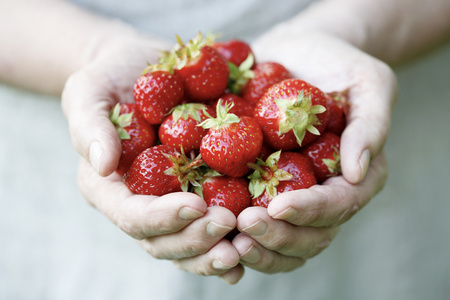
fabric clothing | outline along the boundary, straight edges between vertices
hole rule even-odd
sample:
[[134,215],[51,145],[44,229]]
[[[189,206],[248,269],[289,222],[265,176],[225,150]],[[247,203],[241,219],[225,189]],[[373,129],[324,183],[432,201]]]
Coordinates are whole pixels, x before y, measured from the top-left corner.
[[[390,175],[386,187],[361,211],[342,227],[337,237],[323,253],[308,261],[304,267],[286,274],[266,275],[247,269],[244,278],[236,286],[229,286],[216,277],[202,277],[178,270],[168,261],[154,259],[96,210],[86,204],[76,185],[76,171],[79,158],[72,146],[66,122],[58,98],[35,94],[0,84],[0,125],[3,135],[0,144],[0,299],[95,300],[149,299],[168,300],[315,299],[377,300],[382,299],[409,300],[450,299],[450,259],[450,232],[447,219],[450,208],[448,181],[450,177],[450,131],[447,122],[450,105],[449,96],[450,44],[396,71],[399,78],[400,95],[394,115],[391,134],[386,146]],[[73,0],[86,8],[128,21],[142,29],[170,39],[179,30],[181,35],[188,38],[196,34],[197,30],[223,32],[225,37],[253,38],[270,26],[304,7],[308,3],[300,1],[248,1],[230,0],[225,3],[214,0],[147,1]],[[222,16],[233,13],[234,17],[228,24]],[[196,14],[192,8],[205,8],[204,13]],[[186,12],[184,17],[178,17],[175,8]],[[166,26],[165,20],[173,21],[173,26]],[[245,8],[242,13],[235,10],[238,6]]]
[[251,40],[267,30],[275,24],[294,16],[314,0],[244,0],[207,0],[177,0],[159,1],[137,0],[124,1],[116,0],[72,0],[72,2],[92,11],[125,21],[142,30],[173,41],[176,33],[185,40],[193,37],[200,31],[206,33],[210,32],[219,33],[225,38],[237,37],[247,40]]

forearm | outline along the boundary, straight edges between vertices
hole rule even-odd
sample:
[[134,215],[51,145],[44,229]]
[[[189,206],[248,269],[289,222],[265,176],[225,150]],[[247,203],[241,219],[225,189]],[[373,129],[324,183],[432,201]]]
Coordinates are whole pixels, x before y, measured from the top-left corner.
[[369,0],[324,0],[312,5],[293,19],[280,26],[277,30],[290,30],[293,34],[318,31],[327,33],[342,38],[364,51],[390,64],[398,64],[438,44],[450,39],[450,0],[381,0],[377,1]]
[[[5,26],[0,26],[0,76],[0,80],[10,84],[44,93],[58,94],[62,91],[65,82],[69,75],[95,58],[102,48],[112,42],[144,39],[129,26],[119,21],[107,19],[87,12],[67,2],[58,0],[5,0],[0,5],[0,18]],[[151,44],[151,39],[145,38]]]

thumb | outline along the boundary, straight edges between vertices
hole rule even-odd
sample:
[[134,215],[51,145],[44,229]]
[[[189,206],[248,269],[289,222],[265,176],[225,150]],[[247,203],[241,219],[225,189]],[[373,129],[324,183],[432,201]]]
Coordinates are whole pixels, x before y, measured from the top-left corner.
[[394,74],[388,66],[380,65],[382,66],[378,72],[372,73],[372,79],[367,73],[365,84],[352,88],[349,95],[350,107],[350,111],[348,117],[348,124],[341,137],[341,147],[340,151],[342,172],[345,179],[351,183],[356,184],[363,180],[367,172],[371,159],[377,156],[383,148],[389,133],[392,112],[397,94],[397,82]]
[[88,161],[97,173],[102,176],[108,176],[116,170],[121,153],[121,142],[116,130],[109,118],[110,111],[118,100],[111,89],[114,85],[108,82],[108,79],[97,80],[102,77],[94,76],[87,71],[79,71],[71,76],[66,83],[62,96],[62,109],[68,121],[71,138],[74,147],[79,154]]

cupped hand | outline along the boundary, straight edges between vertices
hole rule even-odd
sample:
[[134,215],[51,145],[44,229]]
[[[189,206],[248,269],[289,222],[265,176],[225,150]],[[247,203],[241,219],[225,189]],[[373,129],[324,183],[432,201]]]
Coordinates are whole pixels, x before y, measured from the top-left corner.
[[348,90],[350,109],[347,119],[347,126],[341,137],[341,158],[342,176],[327,179],[322,185],[316,185],[310,188],[281,194],[272,200],[267,209],[252,207],[239,214],[237,226],[242,233],[235,237],[233,243],[241,257],[242,264],[265,273],[273,273],[290,271],[303,265],[307,259],[315,256],[328,246],[338,232],[340,225],[348,220],[371,200],[384,186],[387,176],[387,164],[383,150],[390,128],[392,111],[397,93],[397,85],[395,75],[387,65],[356,48],[346,42],[322,33],[294,34],[281,26],[257,41],[253,46],[256,57],[261,61],[277,61],[286,66],[295,76],[312,84],[327,92]]
[[340,225],[347,221],[367,203],[375,194],[381,190],[387,177],[385,156],[383,151],[371,162],[364,180],[357,184],[353,184],[347,181],[342,175],[328,179],[321,185],[316,185],[310,188],[287,192],[279,195],[271,201],[267,209],[258,207],[252,207],[245,210],[238,216],[237,225],[241,232],[232,242],[240,255],[242,264],[265,273],[287,272],[302,266],[309,259],[315,256],[328,247],[339,231]]
[[368,168],[371,159],[377,156],[383,148],[389,133],[392,112],[397,94],[397,83],[395,75],[389,66],[340,39],[320,32],[314,32],[296,35],[288,31],[286,33],[281,25],[280,27],[264,36],[253,45],[255,56],[261,61],[273,60],[282,63],[292,72],[293,76],[304,80],[314,85],[325,92],[342,91],[348,90],[348,94],[350,105],[349,113],[347,117],[347,126],[341,137],[341,159],[344,178],[351,183],[355,184],[362,181]]
[[236,218],[229,210],[219,207],[207,208],[204,200],[192,193],[174,193],[160,197],[137,195],[130,192],[123,182],[121,177],[115,172],[121,153],[121,143],[116,130],[109,119],[110,110],[119,102],[133,102],[133,86],[135,81],[147,65],[147,62],[153,63],[157,62],[158,51],[168,49],[164,42],[147,41],[142,39],[108,41],[94,52],[92,61],[68,78],[62,97],[62,107],[69,124],[70,132],[74,147],[82,158],[79,166],[78,183],[83,195],[88,202],[107,217],[122,230],[135,239],[154,258],[172,260],[180,268],[186,271],[203,275],[225,275],[231,283],[236,282],[243,274],[243,267],[238,265],[239,256],[236,250],[224,236],[236,226]]
[[229,241],[223,238],[236,226],[236,219],[233,213],[224,207],[207,207],[205,201],[195,193],[173,193],[159,197],[133,194],[123,183],[122,177],[115,173],[106,177],[102,177],[95,172],[88,162],[82,159],[80,163],[78,174],[78,184],[85,199],[127,234],[137,240],[141,247],[151,255],[158,259],[172,260],[178,268],[196,274],[208,276],[228,273],[229,283],[237,282],[243,274],[243,269],[239,264],[239,256],[236,250]]

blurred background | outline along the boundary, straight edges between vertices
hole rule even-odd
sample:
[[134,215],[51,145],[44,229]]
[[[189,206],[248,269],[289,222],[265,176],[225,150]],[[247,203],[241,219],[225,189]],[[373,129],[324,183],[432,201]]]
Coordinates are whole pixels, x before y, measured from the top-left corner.
[[[251,299],[256,285],[267,295],[267,299],[285,299],[294,293],[301,299],[394,299],[399,300],[450,299],[450,70],[450,44],[396,70],[399,80],[399,97],[393,119],[392,130],[386,148],[389,164],[389,178],[385,189],[351,220],[342,226],[340,233],[327,250],[293,273],[268,276],[247,270],[243,280],[237,286],[228,286],[219,279],[200,277],[176,270],[170,262],[156,260],[149,256],[131,239],[85,202],[78,190],[76,183],[77,155],[72,147],[66,122],[61,110],[59,99],[35,94],[0,85],[0,127],[2,135],[0,142],[0,299],[243,299]],[[292,282],[292,288],[287,292],[279,282]],[[175,289],[179,292],[172,298],[168,298],[168,292]]]

